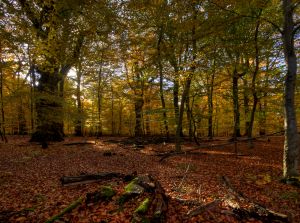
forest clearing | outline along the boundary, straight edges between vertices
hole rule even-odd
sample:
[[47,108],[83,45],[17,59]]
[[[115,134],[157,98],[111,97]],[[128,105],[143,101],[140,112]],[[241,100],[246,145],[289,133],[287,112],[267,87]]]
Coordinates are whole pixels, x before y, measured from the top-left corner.
[[[158,154],[172,151],[175,143],[155,144],[145,144],[143,148],[136,148],[127,138],[105,137],[99,139],[91,138],[68,138],[63,142],[50,144],[48,149],[41,149],[40,145],[28,142],[28,137],[10,137],[8,145],[1,144],[0,171],[0,222],[45,222],[62,211],[81,197],[84,201],[69,212],[64,214],[57,222],[133,222],[135,211],[139,205],[147,195],[139,195],[126,202],[121,209],[117,199],[124,191],[124,187],[127,183],[120,178],[105,179],[95,182],[63,186],[60,180],[62,176],[76,176],[101,173],[112,173],[131,174],[135,172],[139,175],[149,174],[159,181],[164,189],[166,195],[167,207],[163,222],[293,222],[300,222],[300,188],[294,186],[281,183],[282,175],[282,156],[283,136],[274,136],[269,138],[258,139],[254,141],[254,148],[249,150],[245,141],[238,143],[238,155],[236,155],[233,144],[219,147],[209,147],[196,150],[192,153],[170,156],[162,161]],[[276,221],[276,218],[251,215],[238,210],[238,207],[243,208],[251,213],[251,202],[289,217]],[[92,193],[98,190],[102,186],[111,186],[117,193],[109,200],[102,200],[92,203],[86,203],[88,193]],[[235,210],[226,200],[232,196],[230,189],[225,186],[221,179],[222,176],[227,178],[235,189],[247,199],[243,200],[233,199],[238,203]],[[222,138],[218,140],[203,142],[212,145],[228,143],[227,139]],[[183,150],[195,149],[198,145],[189,143],[183,143]]]

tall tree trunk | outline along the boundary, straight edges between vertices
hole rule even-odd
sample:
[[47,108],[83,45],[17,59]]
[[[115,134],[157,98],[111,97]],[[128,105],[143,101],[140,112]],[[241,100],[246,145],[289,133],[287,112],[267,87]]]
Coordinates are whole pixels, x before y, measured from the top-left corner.
[[111,135],[115,135],[115,127],[114,112],[115,107],[114,100],[114,91],[113,86],[111,81]]
[[[179,68],[178,63],[176,59],[174,50],[174,46],[171,46],[172,50],[171,54],[169,57],[169,61],[174,70],[173,87],[173,98],[174,114],[176,129],[178,125],[179,115]],[[182,128],[180,134],[180,135],[184,135],[182,133]]]
[[0,132],[1,137],[3,142],[7,143],[8,141],[6,137],[5,126],[5,117],[4,110],[3,93],[3,71],[2,67],[4,63],[2,59],[2,48],[1,39],[0,42],[0,101],[1,111],[0,109],[1,115]]
[[[17,119],[18,123],[17,130],[17,134],[22,135],[26,134],[26,123],[25,114],[23,106],[23,100],[22,95],[20,98],[19,96],[19,101],[17,107]],[[19,65],[18,71],[16,72],[17,78],[17,89],[21,89],[20,74],[20,70],[22,66],[23,65]]]
[[174,109],[175,119],[176,129],[178,125],[179,115],[179,70],[177,65],[175,65],[174,70],[175,73],[174,74],[175,76],[173,80],[173,103]]
[[214,88],[215,70],[215,60],[214,58],[213,65],[213,72],[210,78],[210,81],[208,85],[208,135],[209,139],[212,139],[213,137],[213,92]]
[[188,97],[193,74],[194,67],[192,70],[190,74],[188,76],[186,80],[183,92],[179,110],[178,124],[176,129],[175,142],[175,150],[178,152],[182,151],[181,150],[181,134],[183,118],[185,103]]
[[63,117],[63,110],[62,101],[59,94],[58,88],[59,78],[57,74],[59,69],[56,69],[52,72],[48,72],[37,68],[38,73],[40,74],[39,83],[36,90],[37,94],[36,103],[37,127],[31,138],[31,141],[43,142],[50,141],[62,141],[64,136],[62,129]]
[[144,96],[144,86],[143,82],[142,75],[138,69],[137,66],[139,65],[135,64],[135,69],[134,71],[136,76],[135,77],[135,81],[136,85],[134,89],[135,96],[134,100],[135,108],[135,133],[134,131],[135,137],[139,137],[143,135],[143,116]]
[[142,113],[144,102],[143,97],[141,96],[136,95],[135,104],[135,130],[134,135],[135,133],[135,137],[139,137],[143,135],[142,122]]
[[[146,135],[149,136],[151,135],[150,120],[150,115],[148,114],[143,115],[145,116],[145,125]],[[151,108],[150,103],[150,98],[146,96],[145,95],[146,110],[150,111]]]
[[36,78],[35,71],[33,63],[30,67],[30,76],[31,80],[30,93],[30,106],[31,128],[31,132],[32,134],[35,130],[35,96],[36,82]]
[[76,93],[77,111],[77,115],[75,123],[75,135],[78,136],[82,136],[83,134],[82,130],[83,124],[83,120],[81,96],[81,85],[82,71],[81,62],[79,62],[79,63],[76,75]]
[[193,110],[192,112],[192,106],[190,104],[190,97],[187,97],[186,104],[186,112],[188,124],[188,129],[189,141],[192,141],[194,132],[193,131],[193,125],[192,120],[193,122],[192,117],[193,115],[192,114]]
[[284,27],[282,34],[284,51],[284,53],[287,66],[287,72],[285,80],[285,93],[284,97],[285,121],[284,128],[285,126],[285,141],[284,145],[283,168],[283,176],[287,178],[299,175],[298,165],[299,159],[299,137],[297,129],[297,124],[295,108],[295,92],[297,69],[297,58],[295,53],[294,38],[294,23],[293,19],[294,9],[292,2],[292,0],[282,0],[283,5]]
[[119,124],[118,131],[118,135],[122,135],[122,131],[123,127],[122,129],[123,123],[123,105],[120,99],[119,101]]
[[[183,116],[185,104],[189,96],[190,88],[192,80],[193,77],[196,69],[195,65],[197,48],[196,47],[196,37],[195,39],[196,30],[195,23],[193,23],[193,26],[191,32],[192,52],[192,59],[190,68],[190,72],[188,72],[185,83],[181,99],[181,102],[179,111],[178,124],[176,129],[175,142],[175,150],[178,152],[182,151],[181,150],[181,138],[182,126]],[[194,4],[193,5],[193,21],[195,22],[197,18],[197,11]]]
[[259,121],[259,135],[261,136],[266,135],[266,109],[265,111],[266,107],[266,101],[264,97],[262,102],[261,98],[258,102],[259,116],[258,123]]
[[[163,32],[162,34],[162,28],[160,28],[158,36],[158,40],[157,47],[158,58],[157,60],[159,72],[160,82],[160,96],[163,113],[162,112],[165,132],[167,140],[169,139],[169,129],[168,125],[166,109],[166,105],[164,96],[163,81],[163,70],[161,52],[161,45]],[[177,91],[177,98],[178,96],[178,89]],[[177,105],[178,107],[178,103],[177,101]],[[174,104],[175,106],[175,103]]]
[[250,117],[249,124],[247,132],[248,141],[249,145],[249,148],[253,148],[252,134],[253,130],[254,121],[256,109],[258,101],[258,98],[256,88],[256,80],[259,70],[260,61],[259,58],[259,53],[258,38],[260,22],[258,21],[256,25],[255,31],[255,35],[254,39],[255,43],[255,69],[252,76],[251,88],[253,99],[253,103],[251,112]]
[[240,129],[240,115],[239,106],[238,89],[238,83],[239,75],[235,67],[233,74],[232,85],[233,100],[234,116],[234,131],[233,136],[236,141],[236,137],[240,137],[241,136]]
[[246,78],[244,78],[243,81],[243,92],[244,108],[245,124],[245,135],[248,136],[249,124],[250,114],[249,116],[250,111],[249,102],[250,101],[249,96],[249,91],[248,82]]
[[102,122],[101,118],[102,108],[102,61],[101,59],[100,69],[98,73],[97,88],[97,121],[97,137],[101,137],[102,135]]

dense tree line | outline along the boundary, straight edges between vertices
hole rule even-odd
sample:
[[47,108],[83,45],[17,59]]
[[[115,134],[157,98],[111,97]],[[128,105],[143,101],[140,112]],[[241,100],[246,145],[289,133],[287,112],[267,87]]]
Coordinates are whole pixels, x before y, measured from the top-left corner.
[[270,133],[285,130],[284,165],[284,177],[298,176],[299,139],[296,119],[299,100],[299,78],[297,79],[298,54],[300,22],[299,17],[299,1],[291,0],[264,0],[241,1],[229,0],[223,1],[191,0],[187,1],[171,0],[140,1],[136,0],[81,1],[77,0],[3,0],[0,4],[1,11],[0,34],[0,88],[1,136],[5,141],[5,134],[32,134],[31,141],[62,141],[65,134],[88,135],[100,136],[104,134],[141,136],[146,135],[162,135],[167,138],[175,135],[177,152],[181,150],[181,137],[185,135],[196,142],[202,137],[231,136],[235,139],[243,135],[247,136],[251,148],[253,135]]

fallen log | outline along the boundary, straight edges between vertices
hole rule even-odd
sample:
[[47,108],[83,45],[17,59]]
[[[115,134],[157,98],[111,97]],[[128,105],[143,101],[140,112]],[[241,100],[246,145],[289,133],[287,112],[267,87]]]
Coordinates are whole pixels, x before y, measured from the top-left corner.
[[[229,192],[230,199],[225,199],[225,203],[232,208],[234,213],[242,219],[247,218],[255,218],[260,220],[264,222],[288,222],[286,223],[292,222],[289,216],[282,214],[269,209],[257,203],[252,201],[246,197],[240,192],[235,189],[232,185],[229,180],[226,176],[222,176],[221,179],[222,182],[225,187]],[[246,202],[248,207],[249,208],[244,208],[239,205],[239,202]]]
[[60,181],[63,186],[69,185],[84,184],[96,182],[103,180],[106,180],[114,178],[123,178],[127,176],[119,173],[100,173],[98,174],[93,174],[74,176],[64,176],[60,178]]
[[94,141],[80,141],[78,142],[73,142],[65,143],[62,145],[66,146],[79,145],[94,145],[97,143]]

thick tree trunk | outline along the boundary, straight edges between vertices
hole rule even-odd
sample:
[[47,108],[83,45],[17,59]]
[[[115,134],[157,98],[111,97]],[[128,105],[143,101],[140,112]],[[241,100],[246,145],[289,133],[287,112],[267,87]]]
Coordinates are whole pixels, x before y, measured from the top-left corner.
[[54,141],[63,141],[64,134],[62,130],[62,126],[63,120],[62,121],[63,114],[63,110],[61,98],[60,99],[58,88],[59,78],[57,74],[57,70],[52,73],[37,70],[40,75],[39,84],[37,87],[36,109],[37,117],[37,127],[31,138],[31,141],[39,142]]
[[297,129],[297,125],[295,107],[295,90],[297,70],[297,58],[295,53],[294,38],[294,30],[293,11],[294,9],[291,0],[283,0],[283,5],[284,27],[282,35],[283,40],[284,52],[285,57],[287,66],[287,72],[285,80],[285,93],[284,97],[285,121],[284,128],[285,126],[285,141],[284,146],[283,169],[283,176],[287,178],[299,175],[298,165],[299,159],[299,137]]

